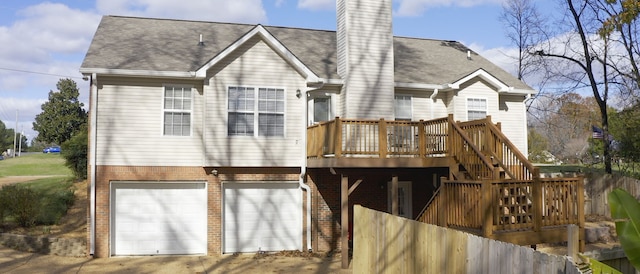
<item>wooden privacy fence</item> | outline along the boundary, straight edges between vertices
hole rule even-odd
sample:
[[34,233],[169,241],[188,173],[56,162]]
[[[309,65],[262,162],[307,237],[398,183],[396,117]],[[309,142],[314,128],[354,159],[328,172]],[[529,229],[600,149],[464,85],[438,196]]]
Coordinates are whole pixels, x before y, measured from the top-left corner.
[[541,253],[530,248],[497,241],[454,230],[414,221],[355,205],[354,210],[354,244],[352,265],[354,273],[489,273],[493,274],[510,273],[581,273],[579,269],[566,257]]
[[585,203],[586,214],[598,215],[611,217],[608,196],[615,188],[621,188],[626,190],[633,196],[640,200],[640,180],[619,175],[601,174],[596,174],[592,173],[587,175],[585,182],[585,189],[587,196],[586,205]]
[[[544,178],[531,181],[506,180],[494,181],[454,181],[443,179],[441,187],[422,213],[418,216],[417,221],[463,230],[486,237],[523,245],[561,242],[566,241],[566,225],[573,224],[577,225],[582,231],[584,227],[584,194],[582,178]],[[584,233],[580,232],[580,239],[581,250],[584,245]]]

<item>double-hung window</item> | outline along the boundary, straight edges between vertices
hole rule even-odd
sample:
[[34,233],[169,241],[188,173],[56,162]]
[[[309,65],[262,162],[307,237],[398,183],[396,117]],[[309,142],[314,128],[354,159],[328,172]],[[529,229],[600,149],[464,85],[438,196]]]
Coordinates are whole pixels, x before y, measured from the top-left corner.
[[412,121],[412,97],[409,95],[394,95],[394,103],[395,121]]
[[190,136],[191,132],[192,93],[191,87],[181,86],[164,86],[163,117],[163,135],[170,136]]
[[487,102],[486,98],[467,98],[467,120],[470,121],[474,120],[483,119],[487,116]]
[[284,136],[285,110],[285,98],[284,89],[274,88],[234,87],[228,87],[228,136],[263,136]]

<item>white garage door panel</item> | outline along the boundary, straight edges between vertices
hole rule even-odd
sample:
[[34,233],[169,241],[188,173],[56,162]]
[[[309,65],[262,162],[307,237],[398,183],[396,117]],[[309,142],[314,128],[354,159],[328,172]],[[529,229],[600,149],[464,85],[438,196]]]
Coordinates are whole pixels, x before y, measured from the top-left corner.
[[112,184],[113,225],[112,244],[111,250],[113,255],[144,255],[167,254],[206,254],[206,239],[207,201],[206,184],[190,182],[176,183],[149,183],[119,182]]
[[263,183],[224,183],[224,253],[243,252],[293,250],[302,250],[302,213],[301,192],[297,182],[287,183],[280,183],[267,182]]

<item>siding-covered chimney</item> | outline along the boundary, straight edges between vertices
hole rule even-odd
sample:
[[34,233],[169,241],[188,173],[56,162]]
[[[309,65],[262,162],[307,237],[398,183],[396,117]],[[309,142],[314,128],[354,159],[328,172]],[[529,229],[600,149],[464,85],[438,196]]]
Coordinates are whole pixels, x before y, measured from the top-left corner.
[[390,119],[394,117],[393,105],[394,93],[394,68],[392,18],[392,0],[337,0],[337,33],[338,73],[345,81],[341,94],[341,110],[344,118],[377,119],[381,118]]

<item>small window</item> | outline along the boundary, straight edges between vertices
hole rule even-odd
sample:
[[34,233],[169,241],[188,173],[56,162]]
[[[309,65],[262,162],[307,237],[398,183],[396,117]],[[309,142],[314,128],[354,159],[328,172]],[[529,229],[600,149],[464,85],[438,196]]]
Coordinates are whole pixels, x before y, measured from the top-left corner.
[[394,95],[394,104],[395,120],[400,121],[412,121],[412,97],[409,95]]
[[249,87],[229,87],[228,92],[228,136],[255,136],[257,131],[257,136],[284,136],[284,127],[285,121],[284,117],[285,109],[285,100],[284,89],[268,88],[259,88]]
[[192,92],[191,87],[169,86],[164,86],[163,121],[163,135],[172,136],[190,136],[191,132],[191,122],[192,100]]
[[482,119],[486,118],[487,114],[487,100],[483,98],[467,98],[467,115],[468,121]]
[[330,101],[331,101],[329,97],[318,97],[313,99],[314,113],[313,122],[317,122],[316,123],[330,120],[331,119],[330,115]]

